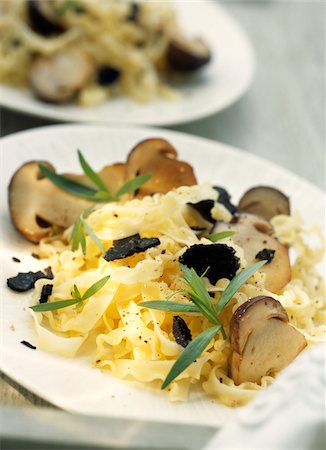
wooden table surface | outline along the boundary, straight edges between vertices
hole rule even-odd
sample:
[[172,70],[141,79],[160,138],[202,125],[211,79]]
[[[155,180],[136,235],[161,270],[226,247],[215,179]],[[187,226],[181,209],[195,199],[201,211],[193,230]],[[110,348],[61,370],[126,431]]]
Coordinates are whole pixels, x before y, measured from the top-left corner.
[[[325,90],[324,80],[325,60],[323,38],[325,34],[325,1],[270,1],[266,0],[248,1],[228,1],[223,2],[226,7],[242,25],[250,37],[257,56],[257,73],[251,88],[243,98],[223,112],[193,123],[172,128],[226,143],[263,157],[288,169],[324,189],[325,185],[324,120]],[[0,404],[5,405],[27,406],[25,405],[49,406],[49,404],[38,398],[21,387],[4,375],[0,379]],[[1,110],[1,136],[22,130],[50,124],[54,122],[20,114],[7,110]]]

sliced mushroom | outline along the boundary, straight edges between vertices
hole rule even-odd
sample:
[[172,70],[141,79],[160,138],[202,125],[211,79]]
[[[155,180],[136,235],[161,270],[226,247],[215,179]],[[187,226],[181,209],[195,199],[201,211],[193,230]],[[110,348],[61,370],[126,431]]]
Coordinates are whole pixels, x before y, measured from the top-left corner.
[[267,220],[269,220],[276,215],[281,214],[290,215],[290,207],[289,198],[279,190],[272,187],[264,186],[258,186],[248,190],[241,198],[239,202],[239,210],[242,211],[252,213],[260,216]]
[[233,351],[229,366],[230,374],[236,385],[246,382],[254,382],[259,383],[264,375],[273,375],[278,372],[286,366],[306,347],[307,343],[304,336],[297,330],[288,323],[288,316],[281,303],[271,297],[260,296],[251,299],[246,302],[237,309],[233,315],[230,324],[230,341]]
[[291,279],[291,269],[288,248],[283,245],[275,238],[271,236],[274,230],[271,224],[267,221],[258,216],[251,214],[239,213],[231,223],[217,222],[214,228],[214,232],[218,232],[228,230],[233,230],[237,232],[232,238],[235,244],[243,248],[244,252],[244,256],[249,266],[257,261],[257,256],[263,249],[276,250],[272,260],[261,268],[260,271],[266,274],[265,287],[270,291],[276,293],[280,291]]
[[190,186],[196,184],[196,180],[193,169],[188,163],[177,160],[177,151],[168,141],[158,138],[152,138],[140,142],[129,154],[126,165],[127,171],[127,180],[141,174],[148,173],[152,174],[151,179],[139,189],[137,196],[140,197],[154,193],[165,193],[176,187],[183,186]]
[[80,89],[84,87],[90,79],[95,68],[91,58],[82,49],[69,48],[50,56],[41,56],[36,59],[31,68],[29,81],[32,89],[37,97],[47,102],[60,103],[67,102],[77,95]]
[[200,38],[188,39],[182,36],[178,36],[171,40],[167,50],[167,61],[172,68],[181,71],[193,71],[198,69],[207,64],[211,59],[211,54],[210,50],[204,41]]
[[32,28],[36,32],[44,36],[58,35],[64,32],[65,28],[60,21],[59,17],[55,13],[53,5],[53,2],[49,1],[39,0],[27,0],[27,14]]
[[[52,226],[56,226],[65,229],[74,223],[76,219],[84,209],[93,204],[90,201],[67,193],[53,184],[50,180],[41,175],[38,165],[42,164],[54,170],[53,166],[46,162],[40,161],[33,161],[25,164],[18,169],[12,178],[9,187],[9,208],[12,222],[19,232],[25,236],[30,241],[37,243],[44,237],[52,234]],[[122,182],[124,175],[124,166],[118,164],[105,167],[99,174],[106,184],[108,188],[115,192]],[[84,184],[89,184],[84,176],[70,175],[66,175]]]

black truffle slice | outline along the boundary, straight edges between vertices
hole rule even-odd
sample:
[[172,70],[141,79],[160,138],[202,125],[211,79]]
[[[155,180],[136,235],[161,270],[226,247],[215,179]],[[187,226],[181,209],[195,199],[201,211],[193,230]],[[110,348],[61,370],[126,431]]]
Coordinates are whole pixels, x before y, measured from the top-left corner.
[[237,212],[237,208],[231,202],[231,197],[229,193],[223,187],[217,186],[212,187],[219,193],[219,196],[217,202],[223,205],[231,214],[235,214]]
[[273,259],[275,254],[275,250],[274,249],[270,249],[264,248],[256,254],[255,258],[261,260],[267,260],[267,263],[270,263]]
[[214,286],[218,280],[222,278],[232,279],[235,275],[240,266],[240,260],[235,254],[235,250],[227,245],[218,243],[218,244],[205,245],[203,244],[194,245],[187,249],[183,255],[179,258],[179,262],[185,265],[189,268],[193,268],[199,276],[203,275],[207,269],[207,271],[205,275]]
[[189,343],[192,339],[192,336],[190,331],[185,321],[179,316],[174,316],[173,319],[173,335],[175,339],[176,342],[180,345],[185,348]]
[[39,303],[47,303],[48,299],[48,297],[52,294],[53,286],[52,284],[47,284],[42,287],[41,295],[39,301]]
[[25,340],[22,340],[20,343],[31,349],[35,350],[36,348],[36,346],[32,345],[32,344]]
[[137,2],[131,2],[130,7],[130,11],[127,17],[126,18],[127,21],[133,22],[137,22],[140,12],[140,4]]
[[105,261],[112,261],[125,258],[137,253],[143,252],[152,247],[156,247],[160,244],[160,240],[157,238],[141,238],[138,233],[122,239],[113,241],[113,245],[106,253],[104,257]]
[[97,83],[100,85],[104,86],[108,86],[113,84],[119,79],[121,72],[116,68],[108,66],[100,66],[97,72]]
[[44,278],[50,279],[54,277],[47,273],[43,273],[42,271],[33,272],[29,271],[31,272],[23,273],[19,272],[16,276],[7,279],[7,284],[9,288],[17,292],[24,292],[33,288],[37,280]]
[[194,209],[207,221],[213,224],[215,224],[216,220],[212,217],[211,213],[211,209],[214,207],[214,201],[210,199],[206,199],[208,200],[203,200],[196,203],[190,203],[189,201],[188,205]]

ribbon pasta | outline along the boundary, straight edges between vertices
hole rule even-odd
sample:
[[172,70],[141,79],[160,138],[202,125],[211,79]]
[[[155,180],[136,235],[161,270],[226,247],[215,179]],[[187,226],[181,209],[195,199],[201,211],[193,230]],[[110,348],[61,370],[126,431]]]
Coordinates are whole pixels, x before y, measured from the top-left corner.
[[[199,243],[210,244],[207,239],[198,237],[188,224],[189,212],[188,202],[197,202],[204,199],[217,200],[218,193],[207,184],[175,189],[167,193],[116,203],[109,203],[94,210],[86,220],[102,241],[105,248],[109,248],[114,240],[139,232],[142,237],[158,237],[161,245],[123,259],[109,262],[105,261],[91,239],[87,237],[87,254],[83,256],[80,249],[73,253],[70,248],[71,228],[60,237],[43,240],[40,244],[40,254],[49,258],[55,274],[52,297],[58,300],[68,298],[72,284],[77,285],[81,293],[103,276],[110,275],[110,279],[102,289],[77,309],[73,306],[58,310],[33,314],[40,348],[69,357],[76,357],[86,343],[93,343],[90,356],[94,365],[122,379],[133,380],[159,388],[182,349],[175,341],[172,331],[173,313],[148,309],[138,305],[141,301],[165,299],[173,294],[176,301],[183,299],[183,294],[179,292],[181,285],[178,258],[188,246]],[[309,344],[321,341],[325,332],[325,305],[322,280],[315,268],[322,255],[321,248],[311,249],[305,243],[304,236],[306,232],[298,215],[290,216],[276,216],[273,220],[276,235],[279,239],[295,248],[298,256],[294,263],[292,280],[279,295],[272,294],[264,288],[264,275],[257,272],[252,279],[240,288],[224,312],[225,329],[228,333],[228,323],[234,311],[251,297],[258,295],[271,295],[281,302],[288,313],[291,324],[297,327],[305,336]],[[170,401],[185,401],[192,385],[197,385],[205,392],[224,404],[231,406],[241,405],[249,401],[255,394],[273,381],[271,376],[263,377],[261,384],[246,382],[236,386],[228,374],[228,360],[231,353],[230,342],[217,335],[210,343],[200,357],[175,379],[167,391]],[[194,338],[210,325],[208,320],[199,313],[184,313],[182,315]],[[217,203],[214,212],[215,220],[230,220],[229,214],[221,204]],[[229,281],[220,279],[215,286],[207,286],[218,299]],[[233,244],[231,236],[221,241],[234,247],[242,268],[247,266],[241,249]],[[33,303],[37,302],[46,280],[37,281]]]

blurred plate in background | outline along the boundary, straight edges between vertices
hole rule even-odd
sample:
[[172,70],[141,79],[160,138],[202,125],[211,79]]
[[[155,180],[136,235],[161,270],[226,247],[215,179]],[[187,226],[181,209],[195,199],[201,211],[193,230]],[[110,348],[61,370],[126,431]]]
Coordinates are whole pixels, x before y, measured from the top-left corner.
[[214,1],[207,0],[187,1],[179,1],[175,0],[173,5],[177,11],[180,23],[188,35],[203,37],[212,50],[213,60],[207,67],[180,85],[180,100],[165,100],[157,99],[145,104],[138,103],[125,97],[114,98],[100,105],[89,107],[82,107],[75,104],[62,105],[48,104],[35,99],[30,91],[5,85],[0,85],[0,104],[11,109],[47,118],[64,121],[103,123],[124,123],[162,126],[183,123],[202,118],[226,108],[244,94],[252,80],[255,67],[255,61],[252,49],[247,37],[241,28],[227,12],[224,8]]

